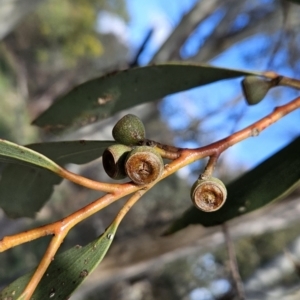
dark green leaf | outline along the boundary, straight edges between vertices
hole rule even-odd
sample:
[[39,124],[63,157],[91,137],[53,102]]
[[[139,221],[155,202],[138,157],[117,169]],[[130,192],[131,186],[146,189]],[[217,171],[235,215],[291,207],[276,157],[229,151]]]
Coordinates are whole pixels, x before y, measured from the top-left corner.
[[[46,300],[51,299],[68,299],[69,297],[74,291],[98,265],[102,260],[111,245],[117,229],[116,225],[112,224],[101,237],[83,247],[77,246],[63,253],[58,255],[50,265],[33,295],[32,299]],[[30,272],[16,280],[0,292],[0,300],[9,299],[13,300],[18,299],[34,272]]]
[[147,102],[155,100],[174,93],[193,88],[220,80],[233,78],[246,75],[262,75],[257,73],[213,67],[213,66],[179,62],[154,65],[117,72],[89,81],[78,86],[57,101],[47,110],[32,123],[51,131],[60,131],[70,127],[77,128],[112,115],[119,111]]
[[216,212],[208,213],[200,211],[193,207],[186,211],[183,216],[172,224],[170,228],[165,233],[170,234],[180,230],[191,224],[201,224],[205,226],[214,226],[225,222],[240,215],[245,214],[262,207],[273,201],[280,199],[284,197],[300,185],[300,136],[294,141],[259,165],[236,180],[227,186],[228,194],[228,199],[222,208]]
[[52,194],[55,185],[61,183],[62,178],[49,171],[16,164],[10,164],[5,167],[1,175],[0,188],[0,206],[4,211],[8,217],[12,218],[27,217],[34,217],[36,212],[40,210]]
[[[10,218],[25,217],[34,217],[36,212],[39,211],[52,194],[55,185],[60,183],[63,179],[51,172],[40,168],[34,168],[29,165],[9,164],[4,169],[1,175],[0,186],[0,206]],[[112,141],[69,141],[67,142],[58,142],[35,144],[28,145],[27,147],[40,153],[50,158],[59,165],[63,165],[67,163],[84,164],[100,157],[105,149],[116,142]]]
[[27,147],[45,155],[57,163],[61,165],[68,163],[80,164],[84,164],[92,161],[102,156],[104,150],[111,145],[116,143],[113,141],[95,141],[81,140],[79,141],[66,141],[58,142],[42,143],[27,145]]
[[0,158],[3,158],[4,160],[19,162],[43,168],[51,171],[55,173],[59,172],[59,168],[56,163],[52,161],[48,158],[41,154],[30,149],[5,140],[0,140]]

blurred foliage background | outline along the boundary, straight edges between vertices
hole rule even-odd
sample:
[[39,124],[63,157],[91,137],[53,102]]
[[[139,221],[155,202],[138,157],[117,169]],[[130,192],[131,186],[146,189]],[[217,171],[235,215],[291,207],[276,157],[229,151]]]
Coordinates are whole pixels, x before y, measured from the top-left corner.
[[[265,70],[272,69],[290,76],[299,73],[299,6],[286,1],[273,0],[213,1],[161,1],[161,6],[170,17],[163,23],[158,13],[143,32],[138,29],[134,18],[146,16],[147,5],[137,5],[135,0],[88,0],[42,1],[18,0],[11,2],[1,0],[0,31],[2,38],[0,45],[0,137],[21,144],[43,141],[82,139],[111,140],[111,128],[120,115],[61,136],[50,136],[30,125],[31,121],[49,106],[58,97],[79,83],[108,72],[134,66],[172,60],[188,60],[218,64],[222,66]],[[203,168],[203,163],[198,163],[161,182],[133,208],[123,222],[109,255],[71,299],[122,299],[127,300],[176,299],[207,300],[236,299],[233,282],[229,269],[224,236],[220,227],[204,228],[195,225],[169,237],[160,237],[164,229],[190,206],[189,195],[190,185]],[[299,299],[299,251],[298,190],[286,200],[228,223],[235,244],[238,262],[248,299]],[[188,146],[204,145],[229,134],[271,111],[275,105],[281,104],[295,96],[296,91],[276,89],[260,107],[250,109],[243,103],[238,80],[229,85],[210,86],[137,107],[130,111],[141,117],[145,123],[149,138],[166,143]],[[51,199],[34,220],[28,219],[9,220],[0,210],[0,233],[1,237],[56,220],[82,207],[99,196],[98,192],[88,191],[71,183],[65,182],[56,187]],[[9,250],[0,256],[0,288],[37,265],[49,241],[45,238]],[[124,202],[121,200],[85,221],[70,232],[60,251],[67,249],[74,245],[87,243],[102,233]],[[248,157],[256,155],[255,148],[268,148],[270,154],[299,133],[299,112],[280,122],[269,135],[273,142],[268,142],[268,134],[256,139],[239,150],[247,152]],[[235,152],[223,155],[215,173],[227,183],[252,165],[246,160],[234,158]],[[88,177],[105,181],[109,180],[102,170],[100,159],[82,167],[68,165],[68,169]],[[211,100],[200,110],[197,104],[198,97],[207,97]],[[125,33],[142,32],[141,38],[121,36]],[[159,34],[165,24],[166,30],[162,39]],[[134,4],[139,10],[137,15],[132,12]],[[25,11],[22,2],[28,3]],[[124,31],[118,31],[122,24]]]

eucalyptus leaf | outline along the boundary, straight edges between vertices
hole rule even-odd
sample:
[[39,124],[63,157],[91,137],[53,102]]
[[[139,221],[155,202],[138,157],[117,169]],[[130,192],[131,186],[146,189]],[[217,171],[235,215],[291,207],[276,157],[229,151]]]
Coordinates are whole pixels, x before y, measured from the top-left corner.
[[[34,293],[32,299],[44,300],[53,299],[68,299],[69,297],[74,291],[98,265],[102,261],[110,246],[116,233],[117,227],[114,223],[109,226],[102,236],[85,246],[84,247],[76,246],[56,256],[54,260],[50,265]],[[17,300],[23,291],[32,276],[34,272],[32,271],[14,281],[0,292],[0,300],[8,299],[13,300]]]
[[199,64],[183,62],[173,62],[169,63],[153,65],[116,72],[111,74],[88,81],[76,87],[67,94],[59,99],[32,123],[52,132],[58,132],[66,129],[70,127],[77,128],[104,118],[111,116],[117,112],[147,102],[156,100],[168,95],[200,86],[224,79],[229,79],[241,76],[250,75],[262,75],[262,73],[251,72],[221,68]]
[[84,164],[92,161],[102,156],[103,151],[108,147],[117,142],[113,141],[104,141],[82,140],[77,141],[64,141],[58,142],[40,143],[32,144],[25,146],[45,155],[57,163],[61,165],[68,163],[80,164]]
[[[0,186],[0,206],[10,218],[27,217],[34,217],[36,212],[40,210],[52,194],[55,185],[59,184],[64,179],[47,170],[39,168],[35,168],[29,165],[15,164],[19,162],[15,161],[16,163],[7,165],[4,169],[1,175]],[[28,145],[25,147],[43,154],[58,164],[63,165],[68,163],[83,164],[94,160],[100,157],[105,149],[116,142],[112,141],[83,141],[74,141],[54,142]]]
[[300,136],[294,140],[294,141],[253,169],[231,183],[227,186],[228,194],[228,198],[222,208],[216,212],[208,213],[200,211],[193,206],[185,212],[182,217],[174,222],[165,233],[167,235],[178,231],[192,224],[201,224],[205,226],[212,226],[220,224],[239,216],[260,208],[272,202],[283,198],[293,191],[296,187],[300,186]]
[[0,157],[7,159],[10,161],[14,161],[28,164],[50,170],[56,174],[59,170],[59,166],[54,162],[48,158],[35,151],[26,147],[4,140],[0,140]]

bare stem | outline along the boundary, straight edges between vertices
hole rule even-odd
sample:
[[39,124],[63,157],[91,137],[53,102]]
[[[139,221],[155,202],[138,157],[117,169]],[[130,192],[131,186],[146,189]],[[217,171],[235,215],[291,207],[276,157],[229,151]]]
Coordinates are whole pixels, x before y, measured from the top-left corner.
[[181,148],[177,148],[177,147],[164,144],[152,140],[146,139],[144,140],[143,140],[141,144],[144,145],[155,147],[155,148],[160,154],[163,158],[172,160],[177,159],[180,155]]
[[118,226],[124,217],[135,203],[150,189],[148,188],[146,189],[138,190],[125,204],[119,212],[114,221],[114,223]]
[[211,176],[214,170],[214,169],[219,157],[219,155],[213,155],[211,156],[210,156],[209,160],[205,168],[205,170],[203,174],[201,175],[204,176]]
[[300,81],[293,78],[292,78],[281,76],[278,84],[279,85],[291,87],[298,89],[300,89]]
[[300,80],[279,75],[277,73],[273,72],[265,72],[263,75],[268,78],[273,80],[276,86],[286,86],[298,89],[300,89]]
[[132,184],[123,184],[123,191],[115,194],[107,194],[84,207],[70,215],[56,222],[13,235],[4,237],[0,242],[0,253],[11,248],[19,245],[33,240],[47,235],[52,235],[67,229],[69,230],[77,224],[83,220],[119,199],[141,188]]
[[95,190],[97,190],[109,193],[113,193],[117,190],[121,188],[122,188],[122,184],[116,184],[100,182],[89,179],[76,174],[69,171],[63,168],[61,168],[60,173],[59,171],[58,175],[75,183],[82,186]]
[[[64,227],[56,228],[57,232],[52,239],[44,255],[37,268],[20,297],[20,298],[25,300],[29,300],[33,294],[38,284],[42,278],[50,264],[54,259],[54,257],[57,251],[70,229],[70,225]],[[124,217],[134,204],[148,191],[150,187],[149,188],[137,191],[125,204],[118,214],[113,222],[117,227]]]
[[296,109],[300,108],[300,97],[297,97],[292,101],[282,106],[275,108],[273,112],[258,121],[247,127],[223,139],[209,145],[200,148],[192,149],[183,149],[179,158],[170,163],[167,167],[163,175],[163,179],[181,168],[191,163],[208,156],[218,156],[227,149],[232,146],[250,137],[254,137],[258,136],[261,132],[271,125]]
[[38,284],[42,278],[45,272],[50,264],[54,259],[54,257],[57,251],[64,239],[68,232],[68,230],[61,232],[53,237],[47,249],[36,270],[19,298],[22,299],[26,300],[30,300],[30,299],[34,292]]
[[244,287],[242,280],[240,276],[238,265],[235,252],[234,245],[231,239],[228,228],[226,223],[225,222],[222,226],[223,231],[225,239],[226,246],[229,260],[229,264],[231,273],[237,294],[239,300],[246,300],[245,296]]

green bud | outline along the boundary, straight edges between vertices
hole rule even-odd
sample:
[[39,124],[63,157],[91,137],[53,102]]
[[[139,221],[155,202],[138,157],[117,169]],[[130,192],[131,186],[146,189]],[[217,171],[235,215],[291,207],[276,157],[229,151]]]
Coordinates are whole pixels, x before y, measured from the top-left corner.
[[246,76],[243,80],[241,84],[242,84],[243,92],[247,102],[250,105],[254,105],[258,103],[263,100],[263,99],[269,90],[271,88],[274,86],[273,82],[260,77],[254,76]]
[[132,114],[127,114],[117,122],[113,129],[112,134],[115,140],[120,143],[129,146],[133,145],[137,145],[139,142],[144,140],[145,138],[145,128],[141,120],[136,116]]

